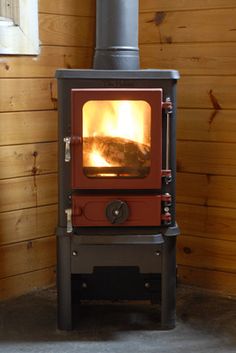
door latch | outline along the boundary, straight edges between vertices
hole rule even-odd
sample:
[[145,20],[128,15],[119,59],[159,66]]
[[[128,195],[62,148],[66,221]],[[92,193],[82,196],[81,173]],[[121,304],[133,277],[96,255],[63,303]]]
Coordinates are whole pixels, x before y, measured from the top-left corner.
[[65,212],[67,220],[67,233],[72,233],[73,229],[72,224],[72,209],[66,209]]
[[71,158],[70,146],[71,142],[71,137],[66,137],[62,140],[65,142],[65,162],[70,162]]

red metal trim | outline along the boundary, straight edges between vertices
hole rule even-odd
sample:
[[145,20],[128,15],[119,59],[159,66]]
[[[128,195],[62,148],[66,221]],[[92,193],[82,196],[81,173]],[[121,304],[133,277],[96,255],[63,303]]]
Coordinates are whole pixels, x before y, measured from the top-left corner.
[[171,177],[172,173],[171,170],[162,170],[161,173],[162,177]]
[[75,136],[78,141],[82,138],[82,106],[89,100],[143,100],[150,104],[151,108],[151,167],[149,175],[144,178],[133,178],[127,179],[123,178],[89,178],[83,173],[82,158],[82,143],[72,143],[72,188],[75,189],[161,189],[161,183],[162,151],[162,89],[72,89],[71,95],[72,99],[72,137]]
[[171,101],[165,101],[167,102],[162,102],[162,109],[168,110],[172,110],[173,106]]
[[[161,223],[161,195],[138,195],[134,196],[120,195],[119,196],[115,195],[104,196],[96,195],[72,195],[72,222],[73,226],[83,227],[90,226],[110,226],[114,227],[125,226],[159,226]],[[106,205],[118,198],[127,203],[129,210],[129,217],[124,223],[118,224],[113,224],[108,221],[106,217]]]
[[81,143],[82,145],[83,140],[81,136],[71,136],[71,146],[72,144],[76,144],[79,143],[77,144]]
[[167,193],[168,194],[165,194],[161,195],[161,201],[164,202],[171,202],[171,195]]
[[170,222],[171,220],[171,215],[168,211],[167,213],[161,215],[161,220],[163,221]]

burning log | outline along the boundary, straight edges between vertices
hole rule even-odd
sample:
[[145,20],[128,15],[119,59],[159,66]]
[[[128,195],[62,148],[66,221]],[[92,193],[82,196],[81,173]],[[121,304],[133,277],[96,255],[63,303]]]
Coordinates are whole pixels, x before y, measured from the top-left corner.
[[123,167],[130,166],[137,168],[148,167],[150,166],[150,148],[148,145],[140,143],[127,139],[119,137],[103,136],[97,136],[93,137],[83,137],[83,158],[84,166],[95,166],[91,160],[91,156],[93,152],[98,152],[101,157],[109,164],[113,166]]

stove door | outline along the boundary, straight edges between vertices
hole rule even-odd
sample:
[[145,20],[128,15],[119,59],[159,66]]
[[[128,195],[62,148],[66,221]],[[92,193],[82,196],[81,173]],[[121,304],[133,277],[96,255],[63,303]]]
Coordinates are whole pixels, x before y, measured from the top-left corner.
[[72,195],[72,223],[74,227],[109,226],[115,227],[124,226],[161,226],[161,196],[159,195],[112,195]]
[[72,134],[71,138],[72,154],[72,189],[161,189],[162,145],[162,89],[72,89]]

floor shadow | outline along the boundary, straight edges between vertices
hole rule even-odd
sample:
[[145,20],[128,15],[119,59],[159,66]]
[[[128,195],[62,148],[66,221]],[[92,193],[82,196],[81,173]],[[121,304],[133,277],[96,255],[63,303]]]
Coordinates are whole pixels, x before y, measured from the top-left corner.
[[86,305],[76,309],[74,331],[58,331],[56,320],[56,293],[54,289],[36,292],[16,299],[7,301],[0,304],[0,338],[1,344],[31,342],[97,342],[115,342],[121,335],[129,335],[137,339],[141,337],[145,341],[161,339],[168,343],[172,342],[173,347],[181,341],[192,335],[204,343],[205,337],[209,336],[212,344],[218,349],[218,340],[235,348],[236,344],[236,300],[211,296],[187,287],[177,289],[177,326],[175,330],[165,331],[160,331],[160,311],[158,306],[147,304],[126,304]]
[[29,295],[23,296],[17,299],[5,302],[0,304],[0,342],[39,341],[53,341],[74,340],[103,341],[112,340],[114,335],[122,331],[147,331],[160,330],[160,310],[158,306],[147,304],[112,304],[96,305],[88,304],[76,307],[74,314],[74,331],[61,331],[57,329],[56,316],[56,294],[54,289],[49,291],[43,291]]

